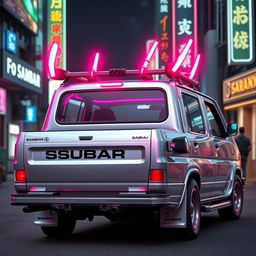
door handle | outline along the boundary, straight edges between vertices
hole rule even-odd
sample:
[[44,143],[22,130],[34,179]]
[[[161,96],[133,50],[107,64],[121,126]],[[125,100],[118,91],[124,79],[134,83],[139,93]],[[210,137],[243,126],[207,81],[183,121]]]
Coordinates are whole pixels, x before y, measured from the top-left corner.
[[200,147],[199,146],[198,142],[194,141],[194,147],[196,148]]
[[93,136],[79,136],[79,140],[92,140],[93,138]]
[[216,150],[219,150],[220,146],[219,143],[215,143],[215,146]]

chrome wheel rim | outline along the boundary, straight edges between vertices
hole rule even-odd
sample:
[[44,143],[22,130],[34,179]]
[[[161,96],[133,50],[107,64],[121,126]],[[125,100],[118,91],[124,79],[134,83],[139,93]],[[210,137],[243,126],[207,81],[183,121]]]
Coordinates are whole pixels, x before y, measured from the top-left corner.
[[242,205],[242,190],[241,185],[237,180],[234,185],[233,198],[233,203],[234,211],[238,214],[240,213]]
[[191,223],[194,230],[197,231],[199,229],[200,219],[200,207],[199,196],[198,192],[196,188],[193,188],[191,195],[190,209]]

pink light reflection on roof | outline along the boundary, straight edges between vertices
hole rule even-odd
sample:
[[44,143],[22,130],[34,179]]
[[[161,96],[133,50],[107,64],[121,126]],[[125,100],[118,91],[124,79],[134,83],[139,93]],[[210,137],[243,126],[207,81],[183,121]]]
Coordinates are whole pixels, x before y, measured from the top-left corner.
[[98,103],[102,104],[109,103],[113,103],[130,102],[137,102],[154,101],[164,101],[164,98],[136,98],[132,99],[125,99],[109,100],[93,100],[93,103]]
[[173,72],[176,72],[179,68],[183,62],[186,57],[193,42],[193,40],[191,39],[189,39],[188,43],[187,43],[182,52],[178,58],[175,64],[172,69]]

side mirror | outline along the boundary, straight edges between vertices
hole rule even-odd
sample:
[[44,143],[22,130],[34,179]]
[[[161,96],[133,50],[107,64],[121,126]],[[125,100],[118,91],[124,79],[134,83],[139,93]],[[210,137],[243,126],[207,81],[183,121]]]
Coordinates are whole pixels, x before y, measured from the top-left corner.
[[173,139],[173,140],[168,142],[167,148],[169,152],[172,151],[179,153],[184,154],[189,152],[189,148],[188,141],[187,137],[183,136],[185,137],[178,137]]
[[237,135],[238,131],[238,125],[235,123],[229,123],[227,126],[227,135],[229,136],[233,136]]

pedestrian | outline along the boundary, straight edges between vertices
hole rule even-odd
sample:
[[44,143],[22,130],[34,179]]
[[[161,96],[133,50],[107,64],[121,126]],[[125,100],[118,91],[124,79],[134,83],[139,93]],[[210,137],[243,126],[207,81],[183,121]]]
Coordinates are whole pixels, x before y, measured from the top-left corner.
[[251,142],[249,138],[244,135],[245,131],[245,129],[244,127],[240,127],[239,129],[239,133],[240,133],[235,139],[236,142],[240,152],[241,158],[241,165],[243,172],[243,177],[246,178],[246,167],[248,155],[251,149]]

